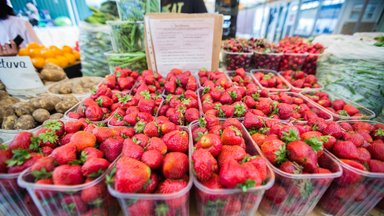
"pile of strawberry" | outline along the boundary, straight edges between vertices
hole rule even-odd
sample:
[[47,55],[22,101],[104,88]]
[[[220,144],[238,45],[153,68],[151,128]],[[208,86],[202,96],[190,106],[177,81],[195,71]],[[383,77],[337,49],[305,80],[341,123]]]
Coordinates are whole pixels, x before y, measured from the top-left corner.
[[[252,51],[252,44],[251,42],[246,39],[238,39],[232,38],[224,41],[222,46],[223,50],[230,52],[235,52],[233,53],[242,52],[247,53],[247,52],[251,53]],[[256,44],[257,43],[252,43],[254,44]]]
[[163,100],[162,96],[157,93],[151,93],[147,90],[143,90],[145,91],[137,92],[134,96],[128,95],[124,96],[121,100],[121,104],[114,112],[109,120],[108,124],[111,126],[134,126],[137,124],[142,125],[149,122],[153,120],[154,116],[156,116],[160,105]]
[[289,88],[289,86],[285,83],[283,79],[276,74],[268,72],[260,71],[255,71],[253,77],[259,82],[257,83],[261,86],[260,87],[268,88],[267,89],[272,91],[277,89],[278,90],[288,90]]
[[331,99],[328,93],[319,91],[317,92],[310,92],[304,93],[304,96],[308,97],[310,99],[323,107],[333,114],[334,116],[334,120],[338,120],[338,117],[336,116],[335,115],[356,119],[363,118],[364,116],[360,111],[359,109],[358,109],[354,106],[345,102],[345,101],[341,99],[337,99],[333,101]]
[[304,73],[304,71],[300,71],[286,70],[287,71],[283,71],[281,74],[293,87],[302,89],[303,88],[321,88],[321,86],[317,81],[317,80],[316,76],[312,75],[307,75],[309,74]]
[[118,67],[117,66],[113,74],[109,75],[107,75],[98,87],[106,87],[112,90],[125,91],[130,91],[134,85],[138,77],[140,76],[138,72],[134,71],[132,71],[129,69],[122,69]]
[[[180,127],[171,122],[165,117],[161,116],[156,118],[147,124],[142,132],[136,132],[134,136],[125,140],[121,156],[116,163],[116,167],[111,171],[110,178],[116,191],[123,193],[142,193],[171,194],[182,190],[187,187],[189,180],[189,163],[188,158],[189,140],[189,136],[187,132],[180,129]],[[189,197],[187,192],[184,196],[172,199],[168,199],[163,202],[158,202],[150,200],[140,200],[131,204],[127,210],[130,215],[151,215],[155,212],[163,212],[160,214],[174,214],[177,212],[182,212],[182,214],[187,214],[186,203]]]
[[212,88],[218,86],[219,86],[225,89],[230,88],[233,84],[228,78],[224,72],[218,71],[213,72],[204,70],[200,70],[198,73],[200,83],[203,88],[207,87]]
[[248,74],[243,68],[237,68],[234,73],[227,73],[228,76],[231,80],[233,84],[233,85],[245,87],[249,84],[255,84],[254,79],[253,81],[252,75]]
[[167,75],[165,85],[164,83],[165,94],[174,94],[179,95],[184,93],[184,92],[188,90],[193,91],[197,91],[197,90],[199,86],[198,86],[196,78],[192,75],[190,71],[183,71],[179,69],[172,69]]
[[150,93],[154,93],[159,94],[163,93],[164,88],[165,80],[161,75],[150,70],[146,70],[142,72],[141,76],[138,77],[133,89],[132,90],[132,95],[134,95],[143,91],[149,91]]
[[196,92],[190,90],[186,90],[183,94],[179,95],[175,95],[169,94],[167,96],[159,110],[159,116],[166,116],[172,122],[178,125],[187,126],[192,122],[196,120],[200,117],[200,114],[198,100],[198,96]]

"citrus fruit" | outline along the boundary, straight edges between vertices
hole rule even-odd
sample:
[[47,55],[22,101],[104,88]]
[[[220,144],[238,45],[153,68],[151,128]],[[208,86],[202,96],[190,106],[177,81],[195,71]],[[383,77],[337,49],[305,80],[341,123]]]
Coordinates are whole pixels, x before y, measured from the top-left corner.
[[48,63],[52,63],[58,66],[60,66],[59,63],[59,61],[55,58],[49,58],[45,59],[45,61],[46,65]]
[[50,49],[43,49],[42,52],[42,56],[47,59],[48,58],[53,58],[57,55],[55,55],[55,51],[54,51]]
[[55,56],[61,55],[62,53],[61,49],[60,49],[56,46],[53,45],[49,47],[50,50],[54,52]]
[[78,51],[74,51],[73,54],[74,55],[76,60],[80,60],[80,53]]
[[41,57],[33,57],[35,58],[31,58],[32,63],[35,68],[39,68],[39,69],[44,67],[45,63],[45,59]]
[[38,57],[42,57],[41,49],[39,48],[33,48],[35,49],[30,49],[29,51],[29,55],[31,58]]
[[27,44],[27,49],[32,49],[41,48],[44,46],[35,42],[30,42],[32,43]]
[[63,45],[62,52],[65,53],[72,53],[73,51],[71,47],[67,45],[65,45],[64,47]]
[[56,58],[58,61],[59,66],[63,68],[67,67],[69,64],[69,63],[66,57],[59,55],[61,56],[57,56]]
[[21,48],[18,53],[19,56],[29,56],[29,50],[26,48]]

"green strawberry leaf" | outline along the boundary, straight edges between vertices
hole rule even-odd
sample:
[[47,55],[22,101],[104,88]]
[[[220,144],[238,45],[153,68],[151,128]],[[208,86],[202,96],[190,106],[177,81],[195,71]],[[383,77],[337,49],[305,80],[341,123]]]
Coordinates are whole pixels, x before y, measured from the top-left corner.
[[220,111],[218,113],[218,117],[223,118],[225,118],[226,117],[224,112],[221,108],[217,110]]
[[150,98],[150,92],[147,90],[140,92],[141,97],[142,96],[147,100],[151,99]]
[[242,133],[238,128],[234,126],[230,126],[231,129],[235,132],[236,136],[242,136]]
[[191,99],[189,98],[187,99],[182,99],[182,103],[186,105],[189,105],[191,101]]
[[5,162],[9,168],[10,167],[21,165],[27,160],[30,158],[31,158],[31,156],[28,151],[27,151],[23,149],[16,149],[12,151],[13,155],[11,159],[10,159]]
[[289,129],[289,130],[288,134],[287,132],[283,132],[283,135],[281,139],[285,142],[287,143],[301,139],[299,138],[299,134],[297,130],[293,129]]
[[62,126],[62,123],[57,120],[50,120],[46,121],[43,125],[43,128],[46,128],[51,130],[54,131],[60,130]]
[[144,130],[146,124],[142,121],[140,121],[136,123],[134,127],[136,133],[142,133]]
[[139,144],[141,143],[140,139],[139,141],[135,136],[132,140],[134,143]]
[[341,110],[339,113],[339,115],[344,116],[349,116],[347,112],[345,110]]
[[155,212],[156,216],[163,216],[167,215],[167,214],[169,211],[170,210],[167,204],[163,203],[156,205]]
[[90,91],[91,91],[92,94],[95,94],[97,90],[96,87],[92,87]]
[[102,169],[97,170],[99,171],[90,174],[89,177],[94,178],[96,178],[103,174],[104,170]]
[[220,103],[216,103],[218,104],[215,104],[214,109],[216,110],[220,110],[222,105]]
[[62,206],[65,211],[70,213],[74,213],[76,209],[76,205],[75,203],[71,203],[69,204],[63,204]]
[[121,76],[121,72],[120,71],[116,72],[116,75],[115,75],[117,78]]
[[91,202],[90,204],[93,206],[97,207],[101,207],[103,203],[104,199],[103,201],[103,198],[97,198],[97,199]]
[[172,99],[173,95],[169,94],[168,96],[167,94],[166,101],[168,103],[170,103],[171,99]]
[[275,160],[276,164],[280,164],[286,161],[287,159],[287,154],[286,145],[282,145],[278,148],[280,149],[274,153],[277,156]]
[[38,152],[40,149],[40,143],[41,141],[39,137],[37,136],[33,136],[33,138],[32,136],[30,140],[31,142],[29,148],[30,150],[34,152]]
[[384,130],[382,128],[378,128],[375,132],[375,134],[373,135],[383,137],[384,135]]
[[206,133],[198,132],[198,136],[195,138],[195,142],[198,142],[204,134],[208,134]]
[[323,142],[316,137],[312,137],[312,138],[304,140],[306,144],[307,143],[315,152],[322,150],[323,150]]
[[210,87],[204,87],[203,92],[201,93],[205,94],[209,92],[210,91]]
[[239,117],[243,116],[246,111],[246,108],[244,104],[235,104],[234,109],[235,107],[234,115],[238,117]]
[[198,122],[200,127],[205,128],[207,123],[205,119],[202,117],[198,119]]
[[103,103],[103,99],[104,98],[100,97],[95,100],[97,104],[101,107]]
[[132,100],[132,96],[130,95],[126,95],[122,97],[120,97],[122,96],[118,94],[117,97],[118,97],[118,101],[125,104],[126,103]]
[[258,101],[260,97],[260,94],[257,92],[254,93],[250,96],[256,101]]
[[262,127],[259,129],[259,133],[264,134],[265,134],[271,129],[267,127]]
[[237,92],[236,91],[232,91],[230,92],[229,93],[230,97],[231,95],[232,100],[235,100],[237,97]]
[[318,125],[317,124],[313,124],[312,126],[312,130],[315,131],[317,131],[318,127]]
[[182,87],[180,79],[176,79],[176,83],[177,87]]
[[321,136],[320,138],[323,143],[325,143],[329,141],[330,136],[328,135],[324,136]]
[[313,184],[309,181],[307,180],[303,180],[303,181],[298,183],[298,186],[300,190],[300,192],[303,198],[308,198],[311,194],[313,192],[314,188]]
[[270,73],[267,74],[263,76],[263,80],[267,80],[271,79],[274,75]]
[[109,185],[113,184],[114,180],[115,179],[113,179],[116,172],[116,166],[114,166],[111,171],[107,176],[106,174],[106,184]]
[[123,115],[122,117],[119,113],[115,112],[114,115],[114,117],[120,121],[124,120],[123,119]]
[[41,179],[51,178],[52,176],[52,172],[46,172],[48,171],[44,168],[40,169],[42,170],[36,170],[31,173],[35,178],[35,181],[37,181]]
[[249,179],[244,182],[244,183],[237,186],[239,188],[244,192],[247,192],[248,189],[254,187],[256,183],[254,180]]
[[49,130],[44,133],[39,134],[39,136],[38,136],[41,141],[45,143],[46,142],[54,143],[58,141],[59,138],[54,131],[50,130]]
[[8,145],[4,144],[0,144],[0,150],[7,150],[8,149]]

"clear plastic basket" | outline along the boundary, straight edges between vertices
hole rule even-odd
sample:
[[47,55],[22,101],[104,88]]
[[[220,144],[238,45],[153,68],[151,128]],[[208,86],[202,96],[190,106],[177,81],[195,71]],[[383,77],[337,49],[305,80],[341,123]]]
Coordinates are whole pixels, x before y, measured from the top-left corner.
[[[384,173],[377,173],[360,170],[348,165],[340,160],[335,155],[331,154],[334,159],[340,164],[343,170],[342,178],[335,180],[331,185],[319,203],[318,207],[323,214],[339,216],[346,215],[365,215],[373,209],[380,201],[384,196]],[[347,120],[338,122],[354,122],[361,121],[371,123],[380,123],[378,122],[365,120]],[[356,179],[356,181],[345,183],[352,178]]]
[[[96,179],[90,182],[79,185],[71,186],[36,184],[32,182],[34,178],[31,174],[30,168],[21,173],[16,182],[22,187],[26,189],[43,216],[54,215],[74,215],[78,216],[86,214],[93,215],[117,215],[120,211],[116,200],[108,194],[107,188],[105,182],[105,173],[100,176]],[[98,186],[97,193],[100,193],[97,198],[88,198],[82,197],[83,194],[88,193],[95,189],[93,188]]]
[[121,20],[144,20],[144,15],[147,13],[155,13],[160,12],[160,0],[116,0],[119,16]]
[[147,69],[147,65],[146,56],[145,52],[120,53],[110,52],[106,52],[105,55],[109,66],[109,70],[111,74],[115,71],[116,67],[125,68],[127,68],[141,73],[142,71]]
[[279,70],[280,62],[282,58],[283,54],[284,53],[266,53],[254,51],[253,60],[254,68],[261,69]]
[[125,53],[141,51],[145,51],[144,42],[144,22],[124,21],[106,21],[111,30],[111,39],[112,43],[113,51],[117,53]]
[[[289,91],[290,91],[290,86],[288,82],[289,81],[286,81],[284,77],[283,77],[277,72],[273,70],[259,69],[254,69],[249,72],[252,74],[253,74],[252,78],[253,77],[257,85],[262,89],[263,89],[274,92]],[[257,72],[261,72],[265,74],[269,74],[270,73],[282,80],[282,81],[285,85],[286,88],[278,89],[280,88],[274,88],[264,87],[254,76],[254,75]]]
[[284,53],[280,62],[280,67],[279,69],[280,71],[285,70],[301,70],[306,59],[308,54],[306,53],[302,54],[292,53]]
[[224,68],[229,71],[239,69],[237,68],[242,68],[247,71],[249,71],[251,67],[251,62],[253,54],[252,52],[248,53],[240,53],[226,51],[222,50],[222,55]]
[[[234,81],[234,76],[236,76],[236,72],[234,71],[226,71],[225,74],[227,75],[228,79],[232,81],[234,84],[234,85],[246,87],[246,85],[241,83],[239,84],[235,84],[238,83],[235,79]],[[253,74],[246,72],[245,74],[245,78],[246,76],[248,80],[249,78],[250,83],[252,83],[256,84],[256,82],[254,78],[253,79]]]
[[[220,190],[207,188],[203,185],[193,176],[193,181],[196,188],[196,206],[199,215],[218,215],[222,216],[237,215],[255,215],[256,212],[263,197],[265,191],[272,187],[275,181],[275,177],[270,167],[268,166],[268,181],[263,185],[251,188],[244,192],[240,189],[222,189]],[[252,139],[243,125],[242,131],[245,140],[247,153],[251,155],[260,155],[253,144]],[[194,149],[193,144],[192,132],[193,128],[198,127],[198,122],[196,121],[189,125],[190,142],[190,166],[192,169],[192,153]],[[234,206],[237,211],[232,212]]]
[[[318,88],[310,88],[306,87],[302,88],[298,88],[294,86],[290,83],[288,79],[285,79],[288,83],[290,87],[290,90],[294,92],[300,93],[301,92],[315,91],[319,91],[323,90],[323,86],[320,84],[318,84],[322,87]],[[285,77],[281,74],[284,72],[279,72],[279,74],[283,77]]]
[[[373,119],[375,117],[375,113],[369,109],[360,104],[354,102],[344,98],[344,97],[334,95],[327,92],[331,102],[332,102],[337,99],[341,99],[345,101],[346,104],[348,104],[352,105],[358,109],[362,115],[363,116],[346,116],[340,115],[327,109],[324,107],[318,104],[325,112],[327,112],[333,116],[334,120],[365,120]],[[313,101],[313,100],[306,96],[306,94],[310,94],[309,95],[313,94],[313,92],[301,92],[302,95],[312,101],[312,102],[317,104],[317,103]]]
[[[69,118],[69,113],[72,112],[83,112],[84,108],[85,109],[84,103],[85,102],[81,101],[71,108],[65,112],[64,117],[65,120],[71,120],[69,121],[77,120],[70,117]],[[101,124],[106,124],[111,116],[110,114],[110,116],[104,119],[105,120],[97,121],[89,121],[92,123],[100,125]]]
[[314,74],[315,76],[317,69],[317,62],[318,58],[322,56],[322,54],[318,54],[308,53],[308,54],[303,65],[301,69],[306,73],[309,74]]

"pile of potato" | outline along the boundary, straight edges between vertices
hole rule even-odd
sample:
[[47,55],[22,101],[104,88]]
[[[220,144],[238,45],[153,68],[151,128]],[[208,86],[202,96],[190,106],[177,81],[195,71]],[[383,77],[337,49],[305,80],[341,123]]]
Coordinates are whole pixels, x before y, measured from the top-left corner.
[[51,119],[58,119],[62,118],[64,113],[69,109],[78,103],[78,101],[75,97],[71,96],[60,97],[46,94],[26,101],[22,101],[6,106],[0,110],[1,129],[12,130],[26,130],[34,128],[40,125],[45,121]]
[[52,85],[48,88],[48,91],[53,94],[64,94],[62,95],[69,94],[81,94],[90,93],[92,89],[96,87],[99,82],[101,82],[102,78],[98,77],[80,77],[78,78],[68,79]]

